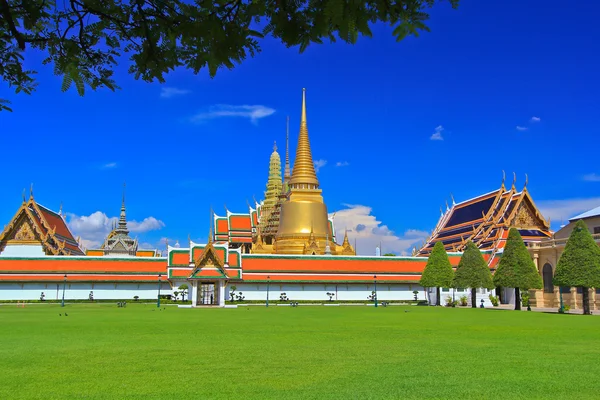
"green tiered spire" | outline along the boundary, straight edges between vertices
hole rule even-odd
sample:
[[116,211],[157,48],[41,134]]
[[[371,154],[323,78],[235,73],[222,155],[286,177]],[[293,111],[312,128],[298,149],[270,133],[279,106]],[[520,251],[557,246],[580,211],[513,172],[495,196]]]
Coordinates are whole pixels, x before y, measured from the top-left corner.
[[275,143],[270,159],[269,176],[267,184],[267,189],[265,193],[265,198],[264,203],[261,209],[261,224],[264,228],[268,220],[270,215],[278,201],[282,190],[282,181],[281,160],[277,150],[277,146]]

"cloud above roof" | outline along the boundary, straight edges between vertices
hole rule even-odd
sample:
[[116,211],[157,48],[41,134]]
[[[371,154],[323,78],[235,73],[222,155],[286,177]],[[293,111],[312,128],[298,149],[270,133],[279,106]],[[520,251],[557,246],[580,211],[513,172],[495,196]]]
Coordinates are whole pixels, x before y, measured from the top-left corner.
[[181,89],[174,87],[161,87],[161,91],[160,96],[162,98],[172,98],[172,97],[184,95],[190,93],[191,91],[187,89]]
[[208,110],[198,113],[191,118],[191,121],[195,123],[200,123],[211,119],[220,118],[248,118],[251,122],[256,123],[261,119],[273,115],[276,111],[275,109],[262,105],[235,105],[219,104],[211,106]]
[[353,246],[356,238],[358,255],[375,255],[375,248],[381,244],[383,253],[395,253],[399,255],[410,255],[413,246],[419,244],[429,236],[428,232],[414,229],[410,229],[401,234],[397,234],[391,230],[388,226],[379,221],[376,216],[372,214],[372,208],[364,205],[353,205],[345,204],[343,209],[330,214],[330,219],[335,213],[334,221],[338,243],[342,242],[345,230],[348,229],[348,236],[350,241]]
[[547,200],[537,201],[536,204],[544,217],[549,218],[554,222],[558,222],[563,221],[564,224],[572,217],[600,206],[600,197],[594,197],[592,198],[579,198],[559,200]]
[[443,135],[442,137],[442,132],[445,130],[442,125],[440,125],[435,128],[434,133],[430,136],[430,140],[440,141],[444,140]]
[[[70,229],[76,237],[80,236],[83,245],[88,249],[97,248],[103,243],[105,239],[112,229],[113,224],[118,222],[119,217],[109,217],[103,212],[97,211],[91,214],[79,216],[71,213],[67,213],[67,223]],[[127,225],[130,233],[143,233],[155,230],[160,230],[165,226],[164,222],[159,220],[154,217],[150,216],[139,222],[134,220],[127,221]]]

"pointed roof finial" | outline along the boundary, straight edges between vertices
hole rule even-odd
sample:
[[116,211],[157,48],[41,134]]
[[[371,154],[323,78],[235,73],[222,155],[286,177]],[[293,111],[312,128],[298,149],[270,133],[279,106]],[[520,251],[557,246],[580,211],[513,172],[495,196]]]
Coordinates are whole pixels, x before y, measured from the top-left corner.
[[528,175],[526,172],[525,176],[525,180],[524,189],[527,187],[528,183]]
[[62,200],[59,207],[59,210],[58,215],[62,216],[63,214],[62,215],[63,209],[63,205]]
[[446,210],[449,210],[449,206],[447,200],[446,201]]
[[450,195],[453,206],[456,204],[455,201],[455,200],[452,193],[450,193]]
[[211,206],[210,213],[211,217],[210,220],[209,229],[208,242],[209,244],[213,242],[213,226],[214,220],[212,207]]
[[502,173],[503,179],[502,177],[502,182],[501,186],[504,186],[505,181],[506,177],[505,171],[503,170],[502,169]]
[[23,203],[26,203],[27,202],[26,197],[26,189],[24,188],[22,193]]
[[277,148],[276,141],[274,141],[273,151],[276,152],[277,150]]
[[513,172],[513,180],[512,187],[515,188],[516,182],[516,174],[517,173]]
[[314,162],[312,156],[307,126],[306,113],[306,92],[303,88],[302,107],[302,112],[298,142],[292,175],[290,181],[290,185],[294,186],[294,184],[307,184],[309,188],[318,188],[319,182],[316,176]]
[[130,233],[127,229],[126,213],[125,200],[125,191],[126,185],[124,181],[123,186],[122,199],[122,203],[118,225],[118,229],[127,236]]
[[289,153],[289,116],[287,116],[286,133],[286,157],[285,161],[284,178],[284,183],[288,183],[291,178],[290,162]]
[[30,188],[30,199],[33,199],[34,195],[33,194],[33,183],[31,183]]

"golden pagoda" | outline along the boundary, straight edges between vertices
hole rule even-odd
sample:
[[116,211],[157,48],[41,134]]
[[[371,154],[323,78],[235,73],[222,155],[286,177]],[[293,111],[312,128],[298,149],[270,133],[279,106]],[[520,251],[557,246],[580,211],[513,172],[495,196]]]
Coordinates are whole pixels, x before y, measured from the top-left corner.
[[329,218],[316,174],[308,134],[306,112],[306,92],[303,88],[301,120],[298,142],[293,168],[290,167],[289,144],[289,116],[287,120],[285,164],[282,177],[282,160],[275,145],[271,155],[269,165],[269,173],[264,200],[260,202],[255,200],[253,206],[248,203],[248,213],[234,213],[227,210],[226,216],[213,215],[214,233],[214,240],[218,242],[227,242],[230,248],[239,248],[242,254],[340,255],[356,255],[355,250],[350,244],[346,233],[342,245],[336,243],[336,235],[333,219]]
[[277,254],[337,254],[338,245],[332,241],[333,237],[329,222],[327,209],[322,196],[313,161],[308,133],[306,110],[306,89],[303,90],[300,130],[292,174],[289,180],[287,198],[281,203],[280,214],[280,220],[274,244],[273,252]]

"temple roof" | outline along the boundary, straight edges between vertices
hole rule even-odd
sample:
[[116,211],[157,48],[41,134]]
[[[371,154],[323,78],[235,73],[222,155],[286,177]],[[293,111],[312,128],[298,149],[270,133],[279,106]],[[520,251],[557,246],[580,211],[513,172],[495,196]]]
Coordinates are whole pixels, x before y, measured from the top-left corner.
[[595,208],[578,215],[569,219],[569,221],[573,221],[587,218],[600,216],[600,206]]
[[501,251],[505,244],[509,228],[517,227],[525,242],[539,241],[551,236],[550,223],[541,214],[535,205],[526,187],[520,192],[515,189],[514,182],[510,189],[506,189],[503,182],[499,189],[484,194],[459,203],[452,202],[452,207],[447,206],[446,211],[441,210],[441,216],[432,234],[415,254],[419,256],[425,256],[429,254],[436,242],[441,241],[444,245],[447,251],[462,251],[468,241],[473,241],[480,249],[485,250]]
[[12,243],[16,244],[21,243],[28,244],[37,243],[41,244],[45,252],[52,255],[83,255],[84,253],[68,227],[62,211],[58,213],[36,202],[32,193],[28,201],[24,201],[13,218],[0,235],[0,252],[8,245]]

